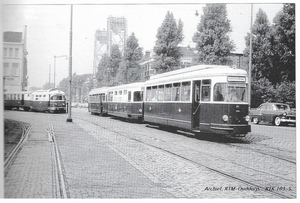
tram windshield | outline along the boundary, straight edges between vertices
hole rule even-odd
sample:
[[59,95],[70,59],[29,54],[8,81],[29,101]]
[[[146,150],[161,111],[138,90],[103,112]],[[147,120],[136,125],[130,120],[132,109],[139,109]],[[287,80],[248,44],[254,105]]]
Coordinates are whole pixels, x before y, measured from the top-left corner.
[[51,96],[50,100],[65,100],[65,99],[64,95],[55,95]]
[[244,83],[216,83],[214,87],[214,101],[234,102],[248,102],[248,89],[246,84]]

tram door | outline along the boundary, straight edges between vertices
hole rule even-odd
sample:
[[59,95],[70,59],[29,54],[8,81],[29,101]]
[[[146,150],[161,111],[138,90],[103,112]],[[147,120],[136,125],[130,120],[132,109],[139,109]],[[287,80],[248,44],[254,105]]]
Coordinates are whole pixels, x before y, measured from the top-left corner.
[[24,94],[21,94],[21,105],[24,105]]
[[199,129],[200,115],[200,96],[201,84],[201,80],[195,80],[197,81],[193,81],[192,90],[192,128],[196,130],[198,127]]

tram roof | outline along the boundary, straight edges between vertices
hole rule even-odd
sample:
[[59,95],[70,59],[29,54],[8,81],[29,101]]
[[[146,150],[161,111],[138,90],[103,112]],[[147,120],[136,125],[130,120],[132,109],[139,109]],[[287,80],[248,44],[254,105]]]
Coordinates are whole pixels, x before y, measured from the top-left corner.
[[37,90],[31,93],[34,94],[41,94],[46,93],[44,94],[51,93],[60,93],[64,94],[65,93],[57,88],[51,88],[53,89],[43,90]]
[[246,70],[233,68],[229,66],[215,65],[196,65],[198,66],[193,66],[172,71],[152,76],[150,78],[146,83],[147,85],[157,83],[171,82],[173,81],[186,80],[205,77],[226,76],[247,76],[247,72],[245,71]]
[[109,87],[100,87],[102,88],[98,88],[92,89],[89,93],[89,95],[97,94],[102,93],[107,91]]
[[137,82],[133,83],[127,84],[122,85],[114,86],[108,88],[109,91],[119,90],[123,89],[122,90],[126,89],[137,88],[142,88],[144,86],[145,82]]

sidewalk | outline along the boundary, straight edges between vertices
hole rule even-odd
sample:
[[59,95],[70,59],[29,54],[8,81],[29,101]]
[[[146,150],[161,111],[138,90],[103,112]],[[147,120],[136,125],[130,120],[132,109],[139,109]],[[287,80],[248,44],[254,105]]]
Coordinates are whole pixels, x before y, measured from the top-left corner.
[[[68,198],[173,198],[175,197],[165,191],[161,185],[150,179],[142,173],[127,160],[104,143],[100,142],[90,135],[75,123],[67,123],[65,115],[50,115],[61,158],[67,193]],[[53,144],[48,141],[48,135],[45,128],[49,126],[49,121],[45,114],[38,114],[28,139],[21,149],[5,177],[5,198],[57,198],[54,168],[54,163]],[[98,133],[109,133],[109,131],[104,130]]]
[[[23,145],[17,155],[13,163],[10,167],[4,179],[4,192],[5,198],[53,198],[54,192],[53,194],[52,169],[52,143],[48,141],[48,135],[45,127],[48,127],[49,123],[47,123],[47,120],[37,118],[35,123],[33,125],[27,141]],[[40,118],[40,115],[36,116]]]

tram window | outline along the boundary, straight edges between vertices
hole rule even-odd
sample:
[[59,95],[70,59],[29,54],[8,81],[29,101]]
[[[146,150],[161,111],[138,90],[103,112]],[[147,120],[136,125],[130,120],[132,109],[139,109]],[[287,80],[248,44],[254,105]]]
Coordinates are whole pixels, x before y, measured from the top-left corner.
[[182,82],[181,93],[181,101],[189,101],[190,99],[190,82]]
[[123,93],[125,95],[127,95],[127,90],[124,90]]
[[157,100],[159,101],[163,101],[164,99],[164,85],[159,85],[158,90]]
[[20,99],[20,95],[18,93],[17,98],[19,101]]
[[195,84],[194,89],[195,87],[194,98],[195,102],[199,102],[200,100],[200,84],[196,83]]
[[150,101],[151,99],[151,87],[147,87],[146,90],[146,101]]
[[119,95],[122,95],[122,90],[120,90],[119,93]]
[[166,84],[164,90],[164,101],[171,101],[171,94],[172,84]]
[[134,94],[134,100],[132,101],[142,101],[143,99],[143,92],[141,91],[135,91]]
[[153,86],[151,90],[151,101],[157,101],[157,86]]
[[128,91],[128,102],[131,102],[131,91]]
[[113,101],[113,92],[109,92],[108,95],[108,101]]
[[225,88],[226,87],[221,87],[225,85],[224,84],[218,83],[216,85],[215,83],[214,90],[214,101],[224,101],[224,96],[225,90],[224,92]]
[[201,101],[210,101],[210,86],[202,86],[202,94]]
[[173,83],[172,90],[172,101],[180,101],[180,83]]
[[46,95],[43,95],[43,97],[46,97]]

